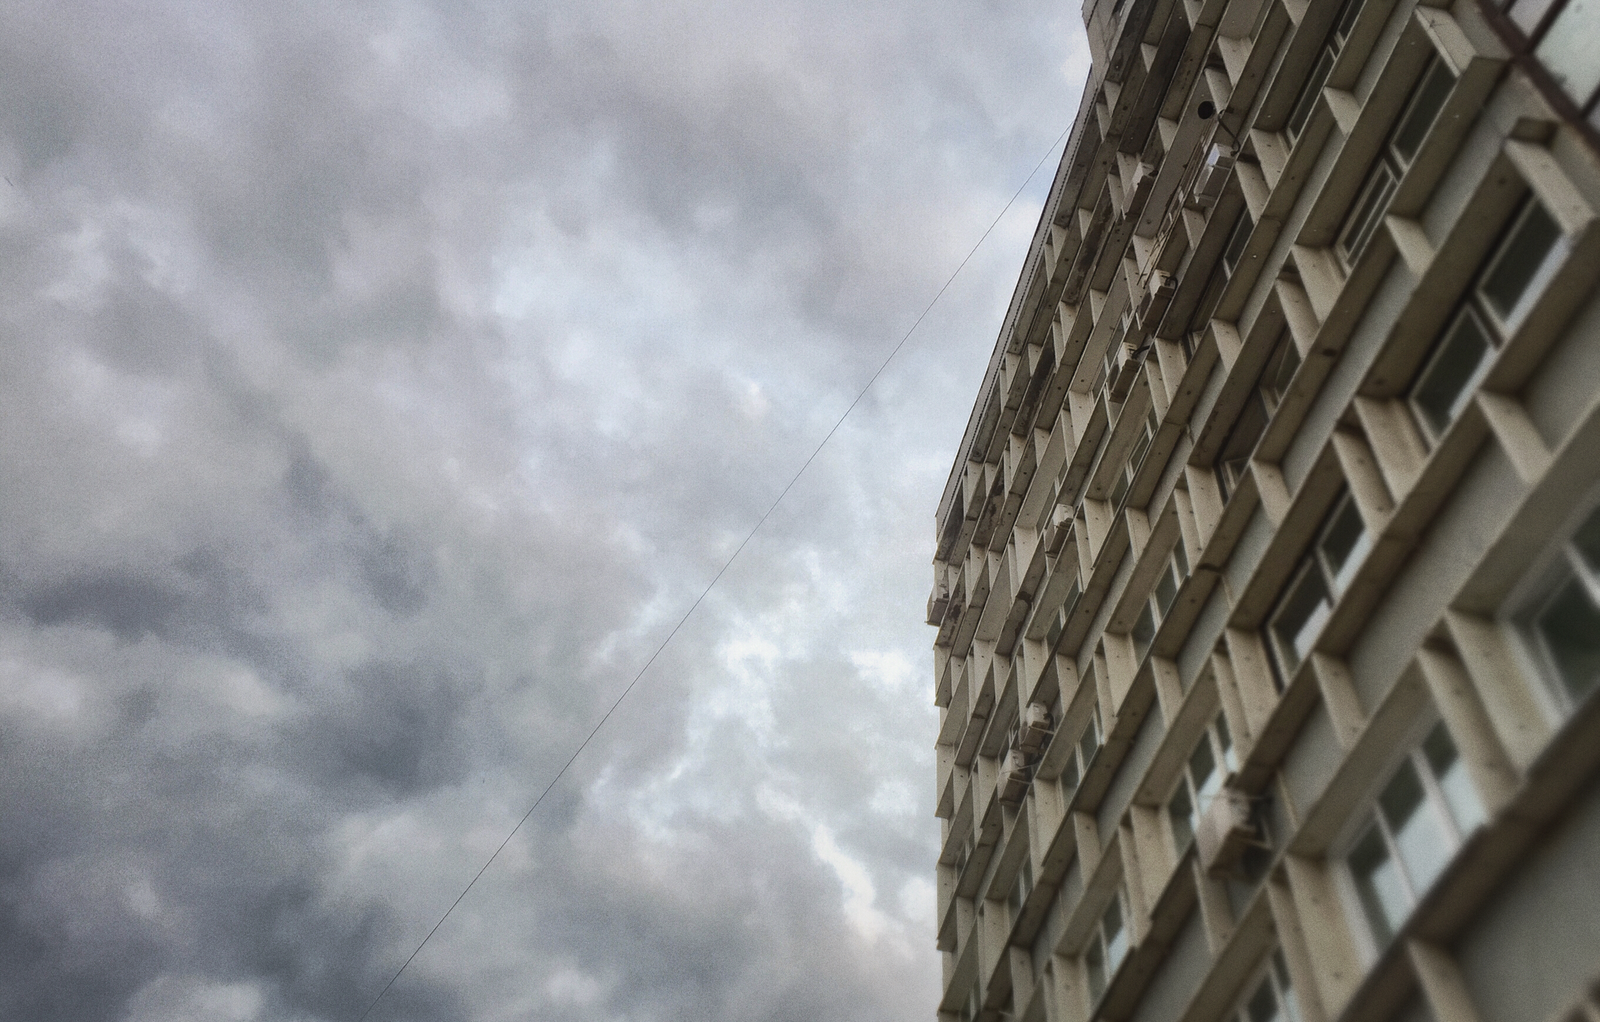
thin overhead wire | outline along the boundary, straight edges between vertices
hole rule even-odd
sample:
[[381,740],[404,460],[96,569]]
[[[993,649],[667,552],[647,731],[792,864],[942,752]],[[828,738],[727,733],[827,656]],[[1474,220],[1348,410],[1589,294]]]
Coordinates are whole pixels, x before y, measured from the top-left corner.
[[529,808],[359,1017],[358,1022],[365,1020],[493,863],[632,691],[829,442],[1003,218],[1071,130],[1070,124],[1039,160],[1030,173],[889,353],[754,525],[635,675],[543,789]]

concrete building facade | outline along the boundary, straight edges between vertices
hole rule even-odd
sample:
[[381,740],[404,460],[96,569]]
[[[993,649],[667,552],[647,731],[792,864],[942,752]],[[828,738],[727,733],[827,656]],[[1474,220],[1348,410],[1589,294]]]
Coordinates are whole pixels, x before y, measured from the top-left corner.
[[934,587],[937,814],[944,822],[937,879],[942,1022],[1269,1022],[1595,1022],[1600,1019],[1600,262],[1600,3],[1580,0],[1089,0],[1084,11],[1094,69],[938,510]]

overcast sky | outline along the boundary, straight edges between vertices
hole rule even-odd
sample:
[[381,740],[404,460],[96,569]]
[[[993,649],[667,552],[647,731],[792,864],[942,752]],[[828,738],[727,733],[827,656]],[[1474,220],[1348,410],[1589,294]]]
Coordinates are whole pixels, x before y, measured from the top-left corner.
[[[1074,115],[1086,63],[1077,6],[1030,1],[373,2],[0,1],[0,812],[0,1018],[26,1020],[356,1020],[694,600]],[[929,1020],[937,994],[930,629],[923,625],[936,504],[1055,166],[1055,156],[592,745],[371,1015],[380,1020]]]

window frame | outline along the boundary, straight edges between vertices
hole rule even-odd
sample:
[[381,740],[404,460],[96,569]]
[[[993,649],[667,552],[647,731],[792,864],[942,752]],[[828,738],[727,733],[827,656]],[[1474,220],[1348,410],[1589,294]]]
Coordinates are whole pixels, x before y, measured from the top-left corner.
[[[1248,471],[1249,464],[1279,410],[1304,360],[1288,323],[1283,322],[1243,403],[1231,423],[1211,466],[1224,506],[1229,502]],[[1231,458],[1226,457],[1240,428],[1253,413],[1261,416],[1260,428],[1245,454]],[[1285,376],[1284,367],[1292,356],[1293,362]],[[1270,370],[1273,384],[1267,383]]]
[[[1411,727],[1393,755],[1348,820],[1341,840],[1335,845],[1339,853],[1330,857],[1347,914],[1353,922],[1351,929],[1369,962],[1377,959],[1394,943],[1419,905],[1447,871],[1474,831],[1483,825],[1488,817],[1484,798],[1466,765],[1461,743],[1432,707]],[[1443,835],[1452,842],[1438,871],[1421,888],[1410,874],[1412,869],[1381,807],[1382,800],[1407,766],[1420,782],[1422,797],[1408,821],[1418,812],[1431,813],[1434,824],[1443,826]],[[1393,930],[1386,936],[1379,932],[1351,858],[1373,832],[1377,833],[1388,863],[1399,879],[1405,909],[1396,921],[1384,920],[1382,925]],[[1426,746],[1437,732],[1447,737],[1454,754],[1453,767],[1462,770],[1476,809],[1476,818],[1467,824],[1457,818],[1455,809],[1428,756]]]
[[[1518,202],[1478,266],[1405,387],[1402,398],[1426,445],[1436,449],[1456,422],[1506,346],[1513,341],[1534,310],[1550,292],[1550,286],[1573,251],[1573,241],[1536,191],[1530,188]],[[1533,218],[1535,208],[1554,229],[1554,237],[1539,257],[1539,262],[1527,276],[1507,316],[1502,318],[1482,290],[1511,252],[1522,231]],[[1422,403],[1419,394],[1424,391],[1457,335],[1459,325],[1470,318],[1486,345],[1478,361],[1455,392],[1444,420],[1435,422],[1433,408]]]
[[[1162,563],[1162,569],[1150,591],[1143,600],[1140,612],[1128,634],[1134,650],[1136,664],[1142,664],[1148,655],[1163,623],[1167,620],[1176,604],[1178,596],[1192,572],[1181,531]],[[1171,595],[1163,607],[1160,593],[1163,583],[1169,580],[1173,582]],[[1148,639],[1140,640],[1140,624],[1148,618],[1150,622]]]
[[[1102,907],[1086,939],[1080,956],[1084,972],[1085,989],[1092,1014],[1114,983],[1119,969],[1127,960],[1133,948],[1130,927],[1129,905],[1123,881],[1119,879],[1115,884],[1111,896]],[[1118,927],[1113,937],[1108,940],[1106,936],[1106,919],[1115,909],[1118,919]],[[1099,956],[1100,990],[1095,990],[1095,966],[1091,962],[1091,955],[1097,951]],[[1119,948],[1113,957],[1112,949]]]
[[[1333,248],[1347,274],[1355,267],[1380,228],[1393,198],[1426,144],[1427,138],[1460,82],[1460,77],[1436,50],[1429,58],[1413,83],[1405,101],[1363,177],[1363,182],[1340,224]],[[1437,103],[1427,120],[1415,147],[1407,155],[1398,145],[1399,138],[1412,127],[1412,120],[1424,101],[1436,95],[1430,88],[1439,73],[1449,76],[1449,82],[1437,96]],[[1353,244],[1346,244],[1353,231],[1359,236]],[[1382,192],[1375,200],[1368,202],[1375,192]]]
[[1516,3],[1501,3],[1496,0],[1478,0],[1478,7],[1510,51],[1511,63],[1523,70],[1555,110],[1575,127],[1592,148],[1600,153],[1600,94],[1600,87],[1586,100],[1581,101],[1574,97],[1547,67],[1538,52],[1559,17],[1574,0],[1552,0],[1531,28],[1526,28],[1510,14]]
[[1353,32],[1367,0],[1346,0],[1334,16],[1322,41],[1318,47],[1306,80],[1301,83],[1284,123],[1284,134],[1293,146],[1302,138],[1314,115],[1316,103]]
[[1500,619],[1514,636],[1511,646],[1537,683],[1532,686],[1550,724],[1560,726],[1600,691],[1600,681],[1593,683],[1586,693],[1575,694],[1545,641],[1537,632],[1538,619],[1562,590],[1576,580],[1593,608],[1600,613],[1600,563],[1591,563],[1575,541],[1589,527],[1600,527],[1600,494],[1590,494],[1558,534],[1562,537],[1538,560],[1539,567],[1529,575],[1507,603],[1511,610]]
[[1241,986],[1239,995],[1225,1017],[1226,1022],[1252,1022],[1250,1010],[1264,988],[1271,990],[1277,1014],[1274,1022],[1302,1022],[1304,1016],[1298,1002],[1298,997],[1282,946],[1278,944],[1273,947],[1252,970],[1249,977]]
[[[1328,505],[1310,541],[1276,597],[1261,626],[1262,637],[1269,653],[1269,660],[1280,691],[1287,686],[1315,649],[1315,645],[1339,606],[1360,568],[1375,546],[1376,539],[1347,483],[1340,487]],[[1323,590],[1323,614],[1303,654],[1292,646],[1316,614],[1314,609],[1297,627],[1288,643],[1294,656],[1292,664],[1284,655],[1280,622],[1297,592],[1314,571]],[[1329,556],[1325,545],[1348,513],[1361,525],[1361,532],[1336,566]]]
[[[1168,819],[1175,851],[1180,858],[1193,843],[1201,816],[1238,770],[1238,751],[1221,706],[1202,729],[1200,738],[1192,746],[1179,767],[1177,780],[1162,805]],[[1196,784],[1190,769],[1202,743],[1206,743],[1211,751],[1212,772],[1207,778],[1208,783],[1215,779],[1215,783],[1204,799],[1200,797],[1202,786]],[[1178,837],[1178,816],[1174,804],[1180,796],[1189,804],[1183,825],[1188,834],[1181,842]]]

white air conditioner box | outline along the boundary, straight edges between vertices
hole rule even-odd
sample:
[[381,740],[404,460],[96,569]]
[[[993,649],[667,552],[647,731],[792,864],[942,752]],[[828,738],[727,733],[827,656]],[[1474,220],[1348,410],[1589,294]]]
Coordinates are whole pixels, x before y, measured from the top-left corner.
[[1194,195],[1200,205],[1205,208],[1210,208],[1221,195],[1227,179],[1233,168],[1235,159],[1234,151],[1231,147],[1218,143],[1211,146],[1198,173],[1194,188]]
[[1071,507],[1064,504],[1057,504],[1052,511],[1050,522],[1047,529],[1045,541],[1047,554],[1059,557],[1073,528],[1074,520]]
[[1257,832],[1252,822],[1250,798],[1244,793],[1225,787],[1209,803],[1200,818],[1195,837],[1196,849],[1201,866],[1208,871],[1223,871],[1233,866],[1248,847],[1258,843]]
[[1052,719],[1050,708],[1041,702],[1032,702],[1025,707],[1020,722],[1018,744],[1027,753],[1035,753],[1041,748],[1051,731]]
[[1001,766],[997,792],[997,796],[1001,802],[1012,804],[1020,802],[1026,792],[1029,780],[1029,770],[1025,754],[1015,749],[1006,754]]
[[1140,300],[1138,311],[1138,320],[1141,326],[1147,329],[1153,328],[1165,313],[1170,304],[1176,288],[1175,277],[1157,269],[1151,275],[1146,284],[1146,289]]

